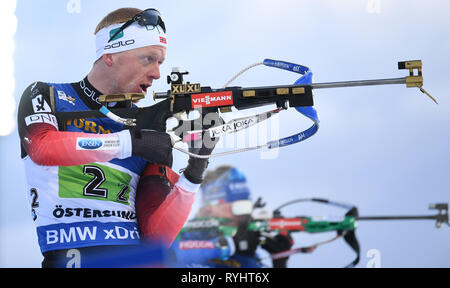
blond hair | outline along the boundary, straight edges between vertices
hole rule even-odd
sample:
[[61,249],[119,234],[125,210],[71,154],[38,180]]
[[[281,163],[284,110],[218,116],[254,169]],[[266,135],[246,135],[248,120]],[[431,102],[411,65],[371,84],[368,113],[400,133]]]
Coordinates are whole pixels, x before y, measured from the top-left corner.
[[114,24],[117,24],[126,22],[129,20],[138,13],[144,11],[140,9],[128,7],[129,8],[120,8],[111,12],[102,19],[98,24],[95,30],[94,34],[96,34],[102,29]]

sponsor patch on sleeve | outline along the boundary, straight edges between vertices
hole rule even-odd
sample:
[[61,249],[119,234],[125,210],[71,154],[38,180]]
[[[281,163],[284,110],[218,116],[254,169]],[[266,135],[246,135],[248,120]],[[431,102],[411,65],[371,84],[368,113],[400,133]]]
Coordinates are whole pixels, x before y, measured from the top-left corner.
[[25,117],[25,122],[27,126],[30,126],[31,124],[44,123],[49,124],[53,126],[57,129],[58,129],[58,122],[56,116],[52,114],[40,113],[39,114],[35,114]]
[[120,142],[118,138],[110,138],[104,139],[94,138],[90,138],[78,137],[76,143],[76,150],[115,150],[119,148],[120,144]]
[[32,99],[32,101],[33,109],[35,113],[51,113],[52,111],[50,107],[44,99],[42,95],[40,94],[36,96]]

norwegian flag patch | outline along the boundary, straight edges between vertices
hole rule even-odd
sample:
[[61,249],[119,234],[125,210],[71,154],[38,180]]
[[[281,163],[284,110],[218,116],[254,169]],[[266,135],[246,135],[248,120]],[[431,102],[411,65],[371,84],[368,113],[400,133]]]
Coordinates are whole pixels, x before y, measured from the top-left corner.
[[167,44],[167,41],[165,37],[161,37],[160,35],[159,39],[160,37],[160,43]]

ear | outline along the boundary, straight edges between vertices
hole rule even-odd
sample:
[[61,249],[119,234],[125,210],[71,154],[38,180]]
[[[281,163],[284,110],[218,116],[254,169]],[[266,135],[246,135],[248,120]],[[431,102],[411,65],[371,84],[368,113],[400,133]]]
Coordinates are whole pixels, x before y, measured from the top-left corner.
[[111,67],[113,64],[113,55],[111,54],[104,54],[102,57],[103,60],[105,64],[109,67]]

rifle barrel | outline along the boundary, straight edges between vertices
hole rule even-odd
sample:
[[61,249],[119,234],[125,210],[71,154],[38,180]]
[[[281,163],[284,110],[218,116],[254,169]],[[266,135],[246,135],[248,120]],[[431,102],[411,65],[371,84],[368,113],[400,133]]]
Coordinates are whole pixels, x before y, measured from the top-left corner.
[[[383,85],[406,84],[406,78],[404,77],[402,78],[376,79],[372,80],[366,80],[346,81],[336,82],[318,83],[314,83],[310,85],[314,89],[336,88],[351,87],[366,86]],[[250,87],[243,87],[242,89],[248,90],[255,89],[262,89],[277,88],[292,87],[297,85],[281,85],[279,86],[272,86]],[[167,92],[154,92],[154,99],[164,99],[168,97]],[[212,89],[211,92],[222,91],[227,89]],[[302,84],[298,86],[303,86]]]
[[436,220],[438,216],[434,215],[423,215],[421,216],[361,216],[355,218],[358,220]]
[[314,89],[333,88],[352,87],[363,86],[382,85],[405,84],[406,82],[406,78],[404,77],[402,78],[379,79],[371,80],[367,80],[347,81],[337,82],[319,83],[315,83],[311,84],[312,88]]

